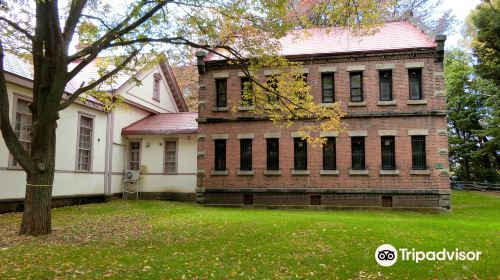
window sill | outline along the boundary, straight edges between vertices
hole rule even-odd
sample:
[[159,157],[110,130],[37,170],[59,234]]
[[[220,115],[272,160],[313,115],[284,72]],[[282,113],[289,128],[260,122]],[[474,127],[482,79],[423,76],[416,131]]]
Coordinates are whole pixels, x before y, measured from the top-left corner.
[[153,96],[152,100],[158,102],[160,102],[160,99],[158,98],[154,98]]
[[427,169],[425,170],[410,170],[410,175],[429,175],[431,174],[431,170]]
[[362,107],[367,106],[367,102],[366,101],[360,102],[350,102],[349,100],[348,105],[350,107]]
[[90,173],[93,171],[89,170],[75,170],[75,173]]
[[425,99],[421,99],[423,100],[409,100],[407,101],[407,105],[425,105],[427,104],[427,100]]
[[254,171],[252,170],[237,170],[237,175],[240,176],[252,176],[254,175]]
[[339,170],[320,170],[320,175],[329,176],[338,176],[339,174]]
[[238,106],[238,111],[250,111],[255,110],[255,106]]
[[349,169],[349,175],[354,176],[369,176],[369,170],[365,169],[366,170],[355,170],[351,169],[350,171]]
[[310,174],[310,170],[298,170],[292,169],[291,171],[291,175],[300,176],[309,176]]
[[329,102],[327,103],[323,102],[319,104],[321,107],[332,107],[336,104],[333,102]]
[[212,176],[228,176],[228,170],[212,170],[211,173]]
[[380,106],[393,106],[397,105],[397,104],[396,100],[393,100],[389,101],[377,101],[377,105]]
[[281,170],[265,170],[264,173],[264,175],[269,176],[281,176]]
[[212,108],[212,112],[227,112],[229,111],[229,107],[227,106],[225,107],[214,107]]
[[400,172],[400,171],[396,169],[397,170],[379,170],[379,175],[386,176],[399,176]]

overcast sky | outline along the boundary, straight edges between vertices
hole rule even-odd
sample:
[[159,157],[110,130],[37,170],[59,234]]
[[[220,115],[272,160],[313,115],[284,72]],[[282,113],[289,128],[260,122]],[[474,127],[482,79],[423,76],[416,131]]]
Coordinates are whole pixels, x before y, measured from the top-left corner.
[[458,24],[453,32],[449,35],[445,44],[446,48],[449,49],[457,44],[461,36],[460,32],[462,31],[463,22],[472,9],[474,9],[480,2],[480,0],[443,0],[443,9],[452,9],[454,14],[456,17],[460,24]]

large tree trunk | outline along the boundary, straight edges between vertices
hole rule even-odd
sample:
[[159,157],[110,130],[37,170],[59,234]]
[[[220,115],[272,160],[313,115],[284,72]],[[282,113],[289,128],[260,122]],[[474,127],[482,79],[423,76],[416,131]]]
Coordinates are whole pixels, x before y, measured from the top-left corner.
[[[34,136],[31,145],[31,155],[35,162],[35,170],[31,170],[27,171],[27,181],[25,199],[25,207],[19,234],[24,235],[43,235],[51,232],[51,211],[52,187],[54,179],[55,163],[55,148],[56,140],[55,136],[56,126],[56,121],[52,121],[47,126],[41,127],[33,132]],[[37,137],[38,132],[44,137]]]

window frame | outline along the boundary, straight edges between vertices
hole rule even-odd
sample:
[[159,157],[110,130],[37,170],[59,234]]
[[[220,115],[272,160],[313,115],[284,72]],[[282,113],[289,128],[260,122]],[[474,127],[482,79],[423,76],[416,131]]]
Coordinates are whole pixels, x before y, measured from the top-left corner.
[[[78,120],[77,133],[76,142],[75,171],[78,172],[92,172],[93,168],[93,157],[94,147],[95,125],[95,115],[94,115],[84,112],[79,111],[78,114]],[[80,156],[79,158],[81,148],[80,147],[81,126],[82,118],[87,118],[91,119],[92,123],[91,134],[90,138],[89,167],[88,169],[80,169],[79,166]]]
[[[322,98],[321,102],[324,103],[334,103],[335,101],[335,73],[333,72],[325,72],[321,73],[321,90]],[[324,79],[328,77],[331,77],[332,81],[332,88],[330,89],[325,89],[325,86]],[[332,101],[325,101],[325,91],[328,91],[326,90],[331,90],[331,95]]]
[[[396,156],[395,141],[395,137],[393,136],[381,136],[381,164],[382,170],[396,170]],[[386,148],[385,141],[388,140],[392,143],[390,150],[391,151],[383,149]],[[389,164],[384,165],[384,162],[388,162],[386,161],[389,160]]]
[[[227,140],[225,139],[215,139],[214,142],[214,170],[217,171],[226,171],[227,169]],[[223,163],[223,168],[220,168],[218,165],[218,147],[217,143],[224,143]]]
[[[351,71],[353,72],[349,72],[349,77],[350,95],[350,102],[362,102],[364,101],[363,78],[363,71]],[[360,84],[359,88],[360,92],[360,100],[353,100],[353,89],[358,89],[358,87],[353,87],[352,84],[352,77],[356,75],[359,75],[360,77]]]
[[[28,96],[15,92],[12,93],[13,96],[12,101],[13,99],[13,103],[11,115],[11,125],[15,132],[16,119],[18,106],[17,107],[18,101],[18,100],[22,100],[26,102],[31,103],[32,102],[32,98]],[[19,170],[23,168],[18,163],[14,166],[15,160],[13,156],[10,152],[8,152],[9,156],[8,157],[8,169],[17,169]],[[30,139],[29,143],[31,143],[31,136],[30,134]]]
[[[240,139],[240,167],[239,167],[241,171],[249,171],[253,170],[253,143],[252,139]],[[244,143],[248,144],[249,150],[249,154],[244,154]],[[245,163],[244,159],[248,160]],[[247,164],[248,166],[244,165]]]
[[[275,171],[280,170],[279,157],[280,159],[280,147],[279,149],[280,143],[279,138],[266,138],[266,170],[268,170]],[[276,159],[274,159],[273,155],[271,159],[270,150],[270,143],[275,141],[277,143],[276,148]],[[271,165],[275,163],[276,163],[276,167]],[[272,162],[272,160],[273,160],[277,161],[276,162]],[[269,168],[272,167],[272,169]]]
[[[294,170],[308,170],[308,164],[307,155],[308,157],[307,148],[307,140],[303,139],[299,137],[295,137],[293,140],[294,148]],[[304,145],[302,150],[298,149],[301,147],[297,146],[301,143]]]
[[[326,137],[327,141],[325,143],[322,148],[323,161],[322,170],[337,170],[336,159],[336,137]],[[325,150],[326,146],[329,142],[333,142],[333,155],[327,155]],[[327,166],[328,164],[327,158],[325,157],[329,156],[333,158],[334,159],[330,161],[333,162],[333,166]]]
[[[179,142],[177,138],[166,138],[164,139],[163,140],[163,174],[176,174],[178,173],[178,169],[179,149]],[[167,142],[171,142],[175,143],[175,171],[168,171],[167,168]]]
[[[215,81],[216,93],[215,97],[216,101],[215,104],[217,108],[223,108],[228,106],[228,78],[216,78]],[[225,84],[225,90],[222,94],[222,92],[220,92],[220,83],[221,83],[224,82]],[[225,96],[224,103],[223,105],[221,102],[221,96]]]
[[[412,170],[426,170],[428,169],[427,164],[427,153],[426,148],[427,150],[426,140],[427,140],[425,135],[415,135],[411,136],[411,145],[412,165]],[[415,144],[416,140],[421,140],[423,144],[423,151],[420,152],[420,154],[415,154]],[[417,165],[416,158],[417,156],[421,156],[424,158],[421,160],[424,164],[420,166]]]
[[153,95],[152,99],[159,102],[160,100],[160,86],[162,78],[161,75],[162,74],[156,73],[153,76]]
[[[357,137],[351,137],[351,169],[354,170],[366,170],[366,141],[365,137],[361,136],[360,137],[356,136]],[[355,140],[360,140],[362,139],[361,143],[363,144],[362,148],[362,152],[361,155],[355,155],[354,150]],[[355,166],[355,156],[357,156],[362,160],[360,165],[362,165],[359,167]]]
[[[411,68],[409,69],[408,70],[408,82],[409,96],[409,100],[423,100],[423,96],[422,77],[422,68]],[[412,83],[412,79],[411,72],[414,72],[418,74],[418,84],[419,94],[417,98],[413,98],[412,95],[412,89],[411,85]]]
[[245,106],[253,106],[253,100],[254,99],[250,98],[247,100],[244,99],[244,95],[243,95],[245,87],[245,83],[249,82],[250,84],[250,90],[254,89],[253,88],[252,79],[249,77],[240,77],[241,94],[240,97],[242,102],[240,103],[246,102]]
[[[392,101],[393,99],[393,81],[392,70],[380,70],[379,73],[379,100],[382,101]],[[388,94],[389,98],[384,100],[382,90],[383,78],[383,74],[387,73],[389,74],[388,82],[389,86],[389,90]]]
[[131,169],[131,144],[134,143],[139,143],[139,158],[137,164],[138,162],[138,169],[136,170],[141,170],[142,152],[142,139],[128,139],[127,156],[127,170],[135,170],[137,169]]

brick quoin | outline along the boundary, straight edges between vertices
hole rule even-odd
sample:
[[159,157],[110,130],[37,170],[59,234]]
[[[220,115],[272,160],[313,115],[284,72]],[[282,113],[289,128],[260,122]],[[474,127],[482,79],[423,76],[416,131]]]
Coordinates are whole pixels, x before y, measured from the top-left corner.
[[[294,162],[293,134],[303,122],[299,121],[291,128],[279,128],[269,120],[255,119],[237,119],[243,117],[256,117],[251,112],[235,110],[241,99],[241,70],[233,67],[207,63],[200,76],[198,135],[198,180],[197,197],[199,203],[210,205],[241,205],[250,203],[254,206],[327,208],[334,207],[373,208],[387,207],[435,210],[449,210],[450,206],[446,124],[443,67],[436,48],[430,51],[408,50],[393,51],[388,54],[375,53],[376,57],[366,54],[357,54],[329,63],[311,60],[302,64],[308,73],[308,84],[315,101],[321,103],[321,67],[335,67],[335,100],[341,102],[342,110],[348,113],[343,120],[347,125],[346,131],[340,131],[336,140],[336,162],[338,175],[321,175],[323,159],[321,146],[314,147],[308,144],[307,151],[307,168],[311,174],[298,176],[292,174]],[[381,141],[380,130],[391,130],[396,132],[395,143],[397,175],[378,175],[381,168]],[[365,144],[365,160],[369,175],[351,175],[351,140],[347,131],[366,131]],[[426,135],[426,152],[427,174],[411,174],[412,164],[411,137],[408,132],[416,130]],[[281,133],[279,144],[281,176],[266,176],[266,144],[265,133]],[[363,65],[363,96],[366,106],[349,106],[349,77],[348,66]],[[393,105],[379,106],[379,64],[392,64]],[[253,176],[242,176],[237,174],[240,164],[240,141],[237,136],[242,133],[253,134],[252,147]],[[408,64],[422,66],[422,87],[424,104],[409,104],[409,85]],[[211,136],[216,134],[223,134],[226,138],[226,156],[227,174],[213,176],[215,143]],[[215,76],[227,76],[228,111],[215,111]],[[256,74],[257,79],[264,80],[264,70]]]

